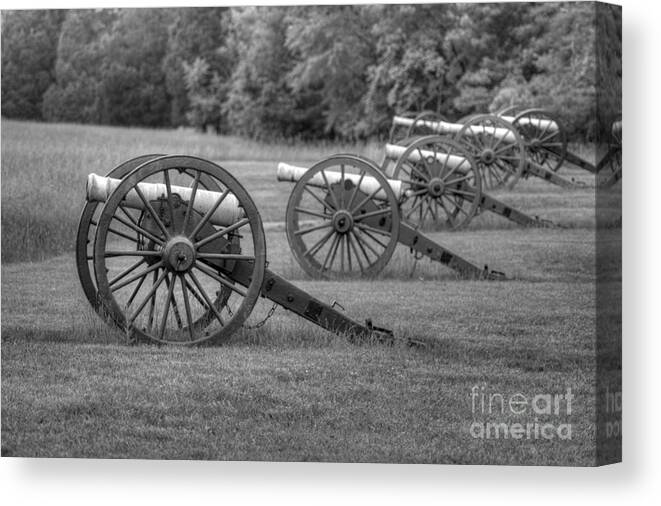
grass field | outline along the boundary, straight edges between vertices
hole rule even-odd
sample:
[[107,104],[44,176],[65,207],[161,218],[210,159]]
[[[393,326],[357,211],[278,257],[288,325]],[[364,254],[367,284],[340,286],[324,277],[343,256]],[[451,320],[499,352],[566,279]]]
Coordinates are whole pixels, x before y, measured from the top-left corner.
[[[326,282],[307,280],[289,252],[282,221],[291,185],[274,182],[277,161],[307,165],[335,152],[357,152],[379,161],[379,146],[268,146],[237,139],[182,132],[40,124],[2,121],[2,456],[25,456],[195,459],[592,465],[594,461],[595,405],[595,271],[595,188],[564,190],[540,181],[522,181],[514,190],[497,192],[499,198],[531,214],[560,222],[566,229],[521,229],[498,217],[479,216],[465,232],[430,234],[442,244],[474,262],[508,273],[507,282],[466,282],[442,266],[414,258],[401,246],[381,276],[374,281]],[[263,328],[238,332],[226,346],[191,349],[128,346],[89,309],[75,274],[73,243],[87,172],[105,173],[120,162],[143,153],[183,153],[211,159],[231,170],[250,192],[265,221],[269,266],[325,302],[336,300],[356,319],[372,318],[377,325],[392,328],[398,337],[423,340],[426,348],[350,344],[279,308]],[[494,399],[573,392],[572,413],[550,414],[476,411],[470,394],[476,386]],[[571,438],[484,439],[472,434],[473,422],[571,424]],[[262,319],[271,305],[260,299],[249,324]],[[618,244],[618,216],[601,239]],[[563,169],[563,174],[591,183],[590,174]]]

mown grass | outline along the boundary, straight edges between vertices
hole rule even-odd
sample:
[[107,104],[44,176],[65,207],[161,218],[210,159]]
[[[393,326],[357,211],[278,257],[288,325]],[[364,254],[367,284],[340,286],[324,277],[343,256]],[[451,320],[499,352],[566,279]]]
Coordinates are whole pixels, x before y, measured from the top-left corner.
[[[263,328],[238,332],[227,346],[187,350],[125,345],[121,334],[108,329],[88,308],[75,281],[70,257],[59,257],[52,262],[3,266],[2,311],[2,455],[29,456],[254,460],[310,460],[360,462],[492,463],[587,465],[593,464],[594,298],[592,282],[555,281],[468,282],[453,280],[385,280],[345,283],[300,280],[296,283],[324,301],[338,300],[354,318],[372,317],[377,324],[392,328],[399,338],[411,337],[428,343],[424,349],[350,344],[280,308]],[[570,386],[577,397],[573,414],[562,422],[573,423],[572,441],[475,440],[468,432],[472,417],[469,393],[476,384],[504,394],[562,393]],[[250,321],[254,324],[267,313],[269,302],[261,300]],[[506,414],[495,419],[509,423],[521,420]]]
[[[544,218],[556,219],[569,228],[520,230],[499,217],[479,216],[467,230],[455,233],[429,232],[434,239],[469,260],[507,273],[507,282],[469,282],[458,279],[451,270],[425,260],[417,262],[400,246],[379,279],[344,283],[309,280],[292,258],[281,221],[291,185],[275,184],[274,169],[279,160],[306,165],[335,152],[357,150],[378,160],[379,146],[264,146],[237,139],[180,132],[2,122],[2,456],[86,457],[194,459],[593,465],[595,454],[595,270],[594,189],[563,190],[537,180],[523,181],[513,192],[499,192],[498,197]],[[392,329],[398,338],[424,341],[426,348],[351,344],[280,308],[262,328],[237,332],[225,346],[190,349],[126,345],[124,335],[106,326],[89,307],[79,287],[71,251],[87,172],[104,173],[123,160],[149,152],[178,152],[210,158],[233,170],[255,200],[265,220],[269,266],[326,303],[336,299],[350,316]],[[539,422],[572,423],[572,440],[473,439],[468,431],[473,418],[469,395],[475,385],[503,395],[574,392],[574,412],[563,419],[540,417]],[[600,248],[618,244],[618,220],[599,236]],[[254,324],[266,316],[271,304],[262,298],[247,323]],[[532,421],[506,412],[493,420],[508,423]],[[614,286],[622,283],[616,263],[609,267]],[[589,182],[590,175],[567,169],[567,174]]]
[[[123,334],[108,328],[88,307],[76,280],[72,256],[65,255],[40,263],[19,263],[2,265],[2,455],[29,456],[256,460],[313,460],[355,462],[502,463],[513,464],[586,465],[594,464],[594,336],[595,320],[594,275],[589,259],[593,257],[593,245],[578,240],[579,231],[562,231],[575,236],[565,243],[559,231],[525,230],[519,235],[530,245],[517,248],[512,230],[509,245],[501,234],[482,239],[486,232],[459,235],[462,252],[468,257],[484,256],[486,243],[499,244],[489,252],[494,261],[504,263],[512,251],[514,264],[522,258],[531,265],[515,280],[499,282],[468,282],[456,279],[452,271],[427,263],[417,266],[413,278],[407,275],[414,261],[402,250],[381,280],[345,283],[307,280],[285,255],[272,254],[287,248],[283,231],[268,231],[272,270],[286,272],[311,294],[328,303],[336,299],[354,319],[372,318],[377,325],[392,328],[399,339],[413,338],[427,343],[424,349],[370,345],[355,346],[279,308],[263,328],[238,332],[226,346],[190,350],[126,345]],[[468,434],[472,417],[469,393],[476,384],[504,394],[563,393],[569,386],[577,397],[573,414],[562,422],[572,423],[573,440],[478,440]],[[265,316],[271,303],[261,299],[248,322],[254,324]],[[521,420],[506,413],[495,420],[510,423]],[[556,258],[555,263],[535,265],[531,260]],[[544,243],[541,239],[544,232],[552,232]]]

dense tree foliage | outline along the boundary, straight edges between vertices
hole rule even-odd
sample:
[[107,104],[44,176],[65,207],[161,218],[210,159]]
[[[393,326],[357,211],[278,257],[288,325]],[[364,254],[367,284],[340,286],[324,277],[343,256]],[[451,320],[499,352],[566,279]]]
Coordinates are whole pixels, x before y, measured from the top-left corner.
[[2,114],[7,117],[34,119],[41,119],[43,95],[55,79],[53,71],[57,54],[57,42],[62,22],[66,12],[59,10],[49,11],[2,11],[2,90],[1,94]]
[[514,104],[547,108],[560,115],[575,136],[592,138],[621,111],[621,10],[589,3],[541,3],[447,4],[145,9],[108,9],[57,11],[19,11],[2,13],[2,114],[9,117],[123,125],[185,126],[262,138],[364,138],[383,131],[394,112],[433,110],[453,119]]

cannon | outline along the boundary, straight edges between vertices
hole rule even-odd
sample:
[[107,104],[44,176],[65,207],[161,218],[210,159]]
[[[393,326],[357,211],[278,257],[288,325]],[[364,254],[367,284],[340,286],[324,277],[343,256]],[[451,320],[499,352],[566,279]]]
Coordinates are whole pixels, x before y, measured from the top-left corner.
[[[557,227],[551,221],[524,213],[483,191],[484,180],[480,176],[480,165],[466,148],[447,138],[435,135],[410,138],[406,145],[387,144],[385,148],[385,159],[395,164],[389,171],[392,180],[404,182],[407,188],[401,201],[402,214],[405,219],[422,225],[428,217],[436,223],[444,219],[450,229],[459,229],[468,224],[480,212],[491,212],[520,225],[528,227]],[[462,184],[447,184],[452,180],[456,180]]]
[[[415,117],[407,116],[394,116],[393,125],[407,128],[407,137],[421,132],[450,137],[470,149],[478,165],[484,188],[488,189],[506,186],[512,188],[521,177],[538,177],[561,187],[570,188],[578,186],[576,182],[560,176],[547,166],[550,159],[545,147],[534,150],[529,146],[537,146],[538,141],[534,140],[525,141],[526,137],[521,135],[517,125],[521,124],[532,125],[543,125],[551,129],[553,125],[552,121],[539,118],[535,124],[526,115],[516,124],[496,115],[475,115],[467,117],[456,123],[448,122],[441,117],[432,113],[426,112]],[[545,146],[551,148],[552,140],[545,140]],[[537,133],[544,138],[544,129]]]
[[[598,174],[605,167],[611,167],[612,175],[608,180],[613,180],[613,185],[621,176],[621,142],[622,124],[621,120],[614,121],[611,126],[611,138],[608,151],[594,164],[567,149],[567,131],[558,117],[543,109],[521,109],[513,107],[500,112],[499,116],[506,121],[511,122],[523,138],[529,156],[537,163],[546,167],[555,172],[566,162],[594,174]],[[510,114],[516,112],[515,116]]]
[[265,239],[260,215],[250,196],[230,172],[211,162],[191,156],[154,154],[136,158],[117,167],[104,177],[90,174],[87,184],[87,201],[82,212],[77,234],[76,251],[77,270],[85,296],[100,315],[126,333],[131,341],[181,345],[224,342],[246,322],[260,295],[328,330],[355,340],[394,341],[393,333],[386,329],[375,327],[370,320],[360,323],[317,299],[267,268]]
[[[338,279],[375,276],[386,266],[398,243],[407,246],[419,257],[424,256],[452,268],[462,277],[470,279],[504,279],[504,274],[473,263],[437,243],[400,217],[400,200],[417,192],[405,181],[387,179],[373,161],[356,155],[339,154],[320,161],[308,169],[280,163],[277,168],[277,180],[295,183],[287,205],[286,216],[286,233],[293,254],[305,272],[313,278]],[[449,179],[434,181],[432,191],[443,193],[443,186],[453,186],[456,192],[462,192],[467,182],[462,173],[458,172]]]

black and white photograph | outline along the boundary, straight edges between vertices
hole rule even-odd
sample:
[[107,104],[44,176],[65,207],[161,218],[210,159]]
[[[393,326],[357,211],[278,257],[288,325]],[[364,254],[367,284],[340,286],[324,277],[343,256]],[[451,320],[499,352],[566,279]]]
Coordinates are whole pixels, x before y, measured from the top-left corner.
[[622,6],[602,2],[444,3],[413,4],[231,5],[188,7],[10,8],[2,10],[1,119],[1,456],[5,458],[40,458],[594,467],[622,461],[622,199],[623,175]]

